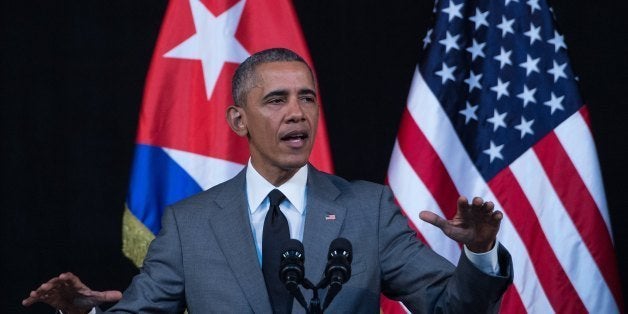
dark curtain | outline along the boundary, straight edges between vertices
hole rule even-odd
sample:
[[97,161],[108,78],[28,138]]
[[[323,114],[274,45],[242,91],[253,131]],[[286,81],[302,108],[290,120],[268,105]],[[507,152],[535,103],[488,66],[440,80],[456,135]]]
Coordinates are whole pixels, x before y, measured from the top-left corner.
[[[0,5],[0,159],[1,205],[0,312],[52,313],[49,307],[39,305],[25,310],[19,303],[37,284],[64,271],[73,271],[94,289],[124,289],[137,270],[121,254],[121,222],[144,80],[166,5],[166,0],[115,1],[75,1],[53,2],[3,1]],[[295,3],[318,75],[336,173],[347,178],[383,182],[393,144],[415,65],[420,56],[420,43],[431,21],[432,1],[326,1],[299,0]],[[603,173],[624,290],[628,287],[628,273],[621,268],[628,264],[628,231],[622,226],[628,221],[625,211],[628,206],[622,182],[628,175],[626,168],[628,101],[624,93],[628,87],[628,23],[625,4],[577,0],[552,2],[560,30],[564,33],[574,69],[580,78],[581,92],[589,107]]]

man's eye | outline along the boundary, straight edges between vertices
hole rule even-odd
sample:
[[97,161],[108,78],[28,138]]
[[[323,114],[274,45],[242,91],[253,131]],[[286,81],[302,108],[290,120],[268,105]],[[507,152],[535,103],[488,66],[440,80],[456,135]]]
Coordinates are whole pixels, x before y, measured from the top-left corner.
[[279,98],[272,98],[274,99],[270,99],[269,98],[268,103],[273,104],[278,104],[283,103],[283,99]]
[[307,102],[315,102],[315,97],[308,96],[304,96],[300,98],[302,99],[300,100]]

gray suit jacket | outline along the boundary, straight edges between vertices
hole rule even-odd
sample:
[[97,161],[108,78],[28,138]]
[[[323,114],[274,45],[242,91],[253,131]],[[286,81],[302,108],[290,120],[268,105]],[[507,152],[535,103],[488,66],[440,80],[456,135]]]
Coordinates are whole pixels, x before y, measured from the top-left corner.
[[[502,276],[488,276],[473,266],[463,253],[457,268],[417,240],[407,221],[393,201],[391,192],[387,187],[363,181],[349,182],[339,177],[319,172],[311,166],[308,177],[304,239],[306,277],[315,283],[322,277],[330,242],[337,237],[349,238],[353,246],[352,276],[331,304],[327,313],[379,313],[380,293],[401,301],[413,312],[430,313],[436,312],[481,313],[497,309],[502,294],[512,279],[511,260],[506,250],[500,247],[499,253]],[[235,178],[173,205],[166,210],[163,216],[162,230],[151,244],[142,269],[125,292],[122,300],[109,310],[123,312],[155,312],[168,313],[181,312],[186,306],[191,313],[272,313],[256,251],[248,215],[245,185],[245,171],[241,171]],[[292,312],[304,312],[296,300]],[[310,300],[311,294],[305,293],[306,300]],[[329,215],[335,215],[335,219],[325,219]]]

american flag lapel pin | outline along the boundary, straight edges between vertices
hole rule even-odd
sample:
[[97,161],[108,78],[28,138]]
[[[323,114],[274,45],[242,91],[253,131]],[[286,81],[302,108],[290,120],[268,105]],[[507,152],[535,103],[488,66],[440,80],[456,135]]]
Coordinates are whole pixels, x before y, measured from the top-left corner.
[[329,213],[325,215],[325,220],[328,221],[332,221],[336,219],[336,215],[335,214],[331,214]]

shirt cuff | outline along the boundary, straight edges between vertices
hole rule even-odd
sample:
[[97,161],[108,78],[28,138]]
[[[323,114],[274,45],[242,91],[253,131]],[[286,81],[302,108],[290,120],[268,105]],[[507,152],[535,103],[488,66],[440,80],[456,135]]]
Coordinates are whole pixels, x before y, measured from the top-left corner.
[[471,262],[471,263],[483,272],[490,275],[495,275],[499,274],[498,249],[499,244],[497,240],[493,248],[487,252],[481,253],[475,253],[468,249],[466,245],[464,245],[464,252],[467,257]]

